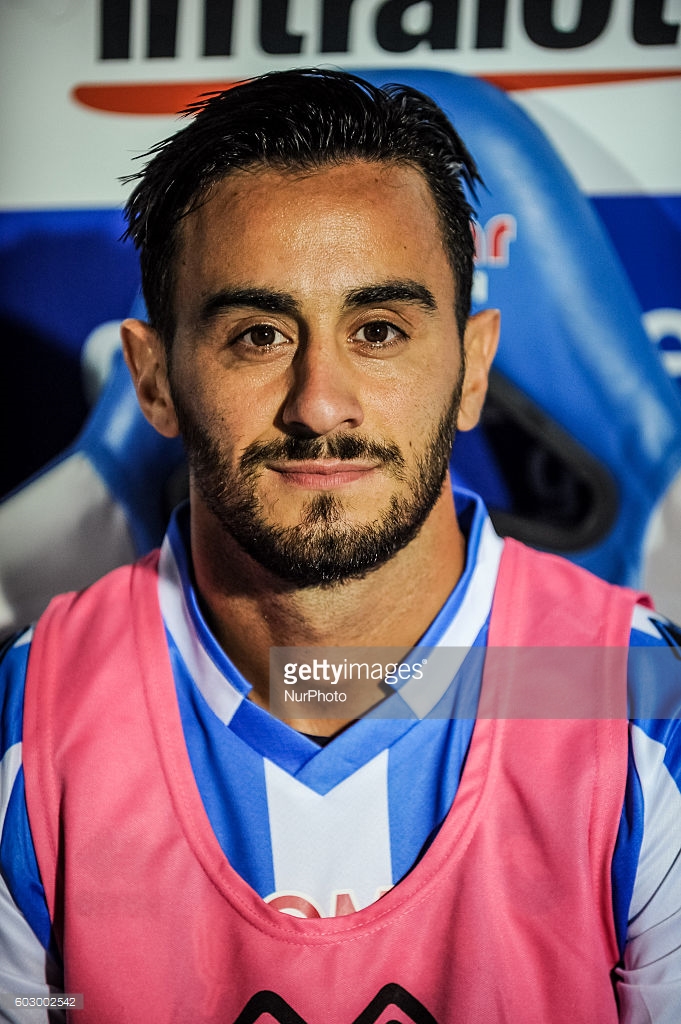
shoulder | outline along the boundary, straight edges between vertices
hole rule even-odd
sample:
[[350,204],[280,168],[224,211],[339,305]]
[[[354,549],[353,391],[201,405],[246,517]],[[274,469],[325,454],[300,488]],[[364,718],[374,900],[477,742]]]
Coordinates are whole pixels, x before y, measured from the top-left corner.
[[631,758],[630,787],[635,787],[643,799],[647,825],[658,819],[661,843],[677,834],[681,849],[681,628],[654,610],[639,605],[633,611],[628,660],[628,690]]
[[117,651],[118,641],[147,609],[158,610],[158,551],[154,551],[136,563],[118,567],[82,591],[59,595],[53,599],[35,626],[29,665],[29,695],[32,691],[32,679],[51,675],[54,667],[59,666],[62,671],[69,665],[87,665],[89,661],[107,651],[111,654]]
[[631,625],[628,671],[629,717],[650,735],[665,735],[670,742],[679,743],[681,718],[681,628],[661,614],[648,607],[637,605],[633,610]]
[[510,538],[506,538],[498,574],[493,607],[493,624],[496,619],[495,635],[503,638],[502,644],[583,647],[623,647],[628,643],[634,606],[643,596],[631,590],[607,582],[563,557],[550,553],[537,551]]
[[638,604],[634,610],[631,626],[631,644],[637,646],[654,646],[666,648],[674,652],[676,657],[681,661],[681,627],[653,608]]

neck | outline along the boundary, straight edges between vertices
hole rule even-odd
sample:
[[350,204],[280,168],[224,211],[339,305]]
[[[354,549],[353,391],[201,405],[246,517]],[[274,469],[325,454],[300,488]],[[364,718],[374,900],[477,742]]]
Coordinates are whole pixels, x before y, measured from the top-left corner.
[[[191,543],[196,585],[203,609],[214,635],[234,664],[253,687],[252,700],[268,709],[270,647],[318,646],[341,647],[391,647],[405,654],[416,644],[439,611],[461,575],[465,560],[465,543],[456,518],[450,486],[447,479],[439,499],[417,537],[384,565],[362,578],[327,587],[298,587],[282,582],[244,553],[199,503],[192,503]],[[295,728],[312,735],[330,735],[348,723],[343,719],[298,719],[290,722]]]

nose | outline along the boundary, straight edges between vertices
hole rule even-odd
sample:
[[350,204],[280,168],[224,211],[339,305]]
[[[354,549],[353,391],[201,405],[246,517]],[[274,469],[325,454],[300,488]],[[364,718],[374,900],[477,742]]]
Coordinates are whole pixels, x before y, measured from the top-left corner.
[[306,436],[321,436],[340,429],[348,429],[360,426],[363,421],[363,411],[356,390],[354,374],[352,368],[333,345],[323,346],[311,341],[300,347],[291,365],[293,380],[282,410],[282,420],[288,429]]

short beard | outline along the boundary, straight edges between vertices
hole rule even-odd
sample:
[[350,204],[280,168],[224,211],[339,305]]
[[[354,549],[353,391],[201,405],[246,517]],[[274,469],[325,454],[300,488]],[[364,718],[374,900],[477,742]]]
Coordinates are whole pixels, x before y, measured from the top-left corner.
[[[440,495],[450,459],[463,385],[463,365],[449,405],[428,439],[412,473],[407,475],[405,460],[396,444],[374,441],[353,433],[311,438],[292,436],[268,442],[254,442],[244,450],[235,474],[215,438],[199,423],[173,390],[173,399],[194,485],[205,504],[224,530],[249,556],[281,580],[301,588],[330,587],[363,577],[383,565],[417,536]],[[321,458],[343,460],[363,458],[376,462],[398,480],[407,483],[407,496],[394,495],[373,521],[363,524],[347,524],[342,498],[326,491],[305,502],[298,525],[284,527],[268,523],[256,489],[258,471],[266,462],[291,460],[304,461]]]

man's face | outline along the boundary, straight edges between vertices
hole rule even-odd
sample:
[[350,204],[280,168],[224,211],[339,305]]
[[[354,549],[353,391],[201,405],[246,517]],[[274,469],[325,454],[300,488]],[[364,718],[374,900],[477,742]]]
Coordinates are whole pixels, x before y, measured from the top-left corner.
[[304,586],[335,583],[375,569],[413,540],[441,497],[459,406],[463,376],[460,340],[455,319],[455,284],[443,245],[435,207],[421,175],[413,168],[355,162],[304,175],[263,169],[233,173],[214,188],[208,200],[184,221],[177,273],[175,334],[170,373],[171,394],[190,463],[192,496],[247,553],[279,577]]

